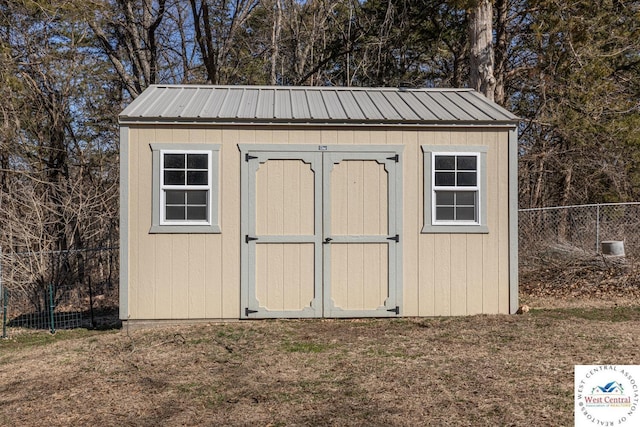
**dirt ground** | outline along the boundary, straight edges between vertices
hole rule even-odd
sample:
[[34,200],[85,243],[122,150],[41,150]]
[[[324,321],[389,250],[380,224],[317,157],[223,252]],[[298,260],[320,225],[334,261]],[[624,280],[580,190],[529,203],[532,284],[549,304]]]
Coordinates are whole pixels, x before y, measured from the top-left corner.
[[627,262],[591,261],[567,269],[546,261],[547,269],[522,269],[520,301],[532,309],[523,315],[487,315],[447,318],[350,320],[261,321],[157,327],[152,329],[92,331],[27,332],[11,329],[9,339],[0,340],[0,426],[484,426],[573,426],[573,370],[575,364],[640,364],[640,268]]

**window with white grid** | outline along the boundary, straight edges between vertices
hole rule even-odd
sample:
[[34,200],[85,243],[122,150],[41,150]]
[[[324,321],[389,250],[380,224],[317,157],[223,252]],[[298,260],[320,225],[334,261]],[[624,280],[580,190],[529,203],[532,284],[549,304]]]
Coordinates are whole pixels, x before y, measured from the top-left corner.
[[218,221],[218,161],[220,149],[219,144],[187,144],[151,143],[153,162],[153,187],[152,200],[153,204],[151,233],[220,233]]
[[432,153],[433,175],[433,195],[432,199],[433,205],[433,215],[432,219],[434,224],[449,224],[454,225],[459,223],[472,224],[479,224],[479,181],[478,177],[479,153]]
[[486,158],[488,150],[485,146],[433,146],[423,145],[424,164],[424,216],[423,233],[487,233],[486,210]]
[[169,150],[161,150],[161,221],[161,225],[210,224],[211,172],[211,159],[210,152],[204,151],[192,151],[184,152]]

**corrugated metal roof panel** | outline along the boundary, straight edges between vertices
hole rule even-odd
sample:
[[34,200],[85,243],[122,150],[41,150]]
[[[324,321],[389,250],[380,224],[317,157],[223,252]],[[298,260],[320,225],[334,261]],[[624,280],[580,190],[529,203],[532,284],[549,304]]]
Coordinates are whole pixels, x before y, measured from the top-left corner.
[[372,92],[369,94],[372,100],[375,104],[378,110],[380,111],[384,118],[384,120],[397,120],[401,119],[401,117],[385,96],[385,91],[380,91],[376,92]]
[[328,114],[324,100],[320,91],[309,91],[307,94],[307,100],[309,104],[310,115],[312,119],[327,119],[329,115]]
[[518,118],[498,105],[469,89],[413,89],[377,88],[303,87],[257,86],[164,85],[155,85],[148,88],[120,114],[121,122],[170,121],[194,121],[212,123],[319,123],[375,125],[380,124],[490,124],[513,125]]
[[366,118],[365,114],[363,112],[353,96],[353,92],[341,91],[337,92],[342,106],[348,119],[355,120],[362,120]]
[[242,118],[256,118],[257,102],[259,93],[258,91],[244,90],[242,96],[238,110],[237,117]]
[[179,90],[172,103],[163,111],[162,115],[165,117],[180,117],[184,113],[187,108],[189,104],[193,99],[198,89],[196,88],[185,87]]
[[191,100],[184,110],[180,113],[180,117],[199,117],[201,113],[205,107],[213,91],[204,91],[200,88],[196,88]]
[[164,112],[175,100],[175,96],[179,92],[181,88],[174,87],[170,87],[163,93],[159,93],[153,102],[149,102],[144,109],[144,116],[149,116],[164,117]]
[[513,116],[510,112],[502,107],[498,104],[494,103],[487,103],[485,98],[477,92],[473,91],[469,91],[465,92],[459,92],[458,95],[474,106],[477,110],[482,112],[486,114],[490,117],[495,120],[500,120],[506,116]]
[[491,112],[489,108],[484,108],[476,102],[480,99],[473,96],[471,91],[464,94],[468,94],[471,96],[464,96],[460,93],[455,94],[456,98],[451,98],[462,110],[466,111],[473,117],[481,118],[484,120],[493,120],[497,117],[491,115]]
[[211,94],[201,113],[199,117],[207,118],[211,118],[220,117],[220,112],[224,103],[224,101],[227,95],[227,91],[223,89],[212,89]]
[[353,91],[354,98],[363,112],[364,116],[372,120],[380,120],[384,119],[383,115],[379,111],[367,92],[365,91]]
[[121,116],[124,115],[134,117],[144,117],[146,109],[147,109],[156,102],[163,94],[163,92],[155,90],[154,91],[152,87],[147,89],[134,100],[121,114]]
[[453,116],[454,120],[459,121],[465,121],[474,120],[473,116],[457,105],[454,101],[453,97],[449,96],[445,96],[441,93],[430,93],[431,97],[450,114]]
[[406,103],[406,98],[408,98],[408,93],[403,91],[397,92],[390,92],[386,93],[387,98],[391,103],[396,111],[405,119],[410,120],[419,120],[420,118],[412,108]]
[[429,92],[424,92],[422,93],[415,93],[415,96],[420,100],[423,105],[428,106],[428,108],[435,116],[437,121],[452,121],[456,118],[450,113],[441,105],[433,98]]
[[404,99],[416,114],[424,120],[429,120],[434,121],[439,119],[425,104],[421,102],[417,95],[420,94],[414,91],[409,91]]
[[279,119],[286,118],[293,119],[291,102],[290,91],[285,91],[275,90],[274,118]]
[[259,93],[258,103],[256,113],[256,118],[260,117],[262,118],[269,119],[274,118],[274,99],[275,91],[272,89],[262,89],[258,91]]
[[327,117],[319,118],[325,120],[329,119],[338,120],[344,120],[348,118],[341,104],[335,89],[330,89],[328,90],[321,91],[322,96],[327,112]]
[[222,105],[220,113],[220,117],[239,118],[239,109],[243,93],[244,95],[244,88],[228,88],[227,91],[228,92]]
[[292,115],[294,119],[310,119],[311,117],[310,111],[306,95],[306,91],[301,89],[293,89],[291,93]]

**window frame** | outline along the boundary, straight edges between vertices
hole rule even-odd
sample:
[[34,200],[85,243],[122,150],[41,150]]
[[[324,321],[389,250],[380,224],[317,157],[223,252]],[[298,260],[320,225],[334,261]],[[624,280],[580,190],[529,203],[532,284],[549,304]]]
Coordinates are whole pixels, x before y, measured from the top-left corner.
[[[424,221],[422,233],[488,233],[487,220],[487,211],[486,158],[488,150],[487,146],[436,146],[422,145],[423,157],[424,199]],[[435,162],[436,156],[457,156],[473,156],[477,157],[476,166],[476,186],[436,186],[436,177]],[[476,220],[436,220],[436,195],[436,191],[473,192],[475,196],[475,214]]]
[[[220,144],[190,144],[150,143],[153,161],[152,168],[152,222],[150,233],[221,233],[218,221],[219,175],[219,158]],[[207,179],[207,185],[186,184],[182,185],[172,185],[164,183],[164,154],[181,154],[185,155],[192,154],[207,154],[208,158]],[[172,190],[182,190],[186,191],[193,190],[207,191],[207,220],[166,220],[166,192]],[[185,173],[189,166],[185,163]]]

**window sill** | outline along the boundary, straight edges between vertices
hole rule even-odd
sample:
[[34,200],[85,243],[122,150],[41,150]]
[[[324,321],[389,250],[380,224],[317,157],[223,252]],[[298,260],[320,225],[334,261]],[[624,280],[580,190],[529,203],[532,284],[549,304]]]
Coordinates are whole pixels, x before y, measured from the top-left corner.
[[427,224],[422,227],[421,234],[488,234],[490,229],[485,225],[435,225]]
[[149,234],[220,234],[221,232],[219,225],[154,225],[149,229]]

